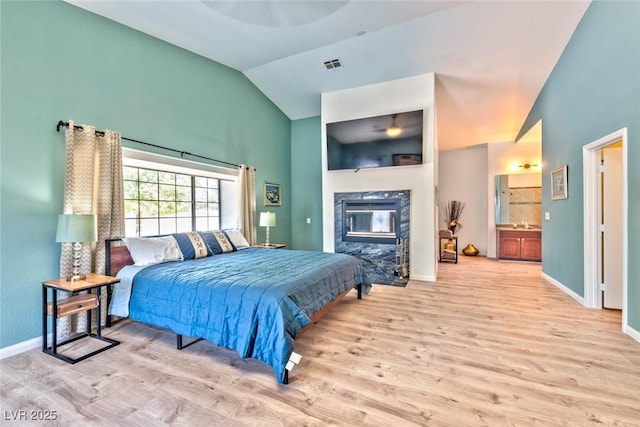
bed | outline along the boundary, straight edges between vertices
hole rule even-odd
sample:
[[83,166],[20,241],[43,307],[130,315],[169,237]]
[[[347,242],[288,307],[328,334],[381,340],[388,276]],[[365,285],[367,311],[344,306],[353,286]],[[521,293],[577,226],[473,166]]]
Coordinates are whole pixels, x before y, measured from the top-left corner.
[[347,293],[355,289],[358,299],[371,288],[360,261],[350,255],[307,251],[263,249],[245,246],[239,249],[222,251],[209,240],[206,246],[207,255],[193,259],[190,255],[168,261],[138,265],[128,248],[115,240],[107,240],[107,273],[118,276],[121,281],[114,289],[109,309],[109,314],[172,330],[177,334],[177,348],[184,349],[183,336],[192,338],[191,345],[195,340],[206,339],[216,345],[236,350],[242,358],[253,358],[271,365],[279,383],[288,383],[288,364],[294,348],[294,339],[302,334]]

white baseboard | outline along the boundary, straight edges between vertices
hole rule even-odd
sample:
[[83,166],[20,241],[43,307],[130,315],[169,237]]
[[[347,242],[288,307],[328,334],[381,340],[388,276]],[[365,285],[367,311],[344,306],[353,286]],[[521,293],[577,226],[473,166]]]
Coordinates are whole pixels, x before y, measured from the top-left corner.
[[552,284],[557,287],[578,302],[584,306],[584,298],[573,291],[561,283],[550,276],[549,276],[542,271],[541,275],[544,279],[548,281]]
[[[542,277],[557,287],[577,301],[584,306],[584,298],[579,295],[556,280],[542,272]],[[627,335],[640,343],[640,332],[628,325],[622,325],[622,331]]]
[[413,280],[419,281],[434,282],[437,280],[435,276],[434,276],[411,274],[410,277],[410,281]]
[[[25,341],[6,347],[0,349],[0,360],[37,348],[42,347],[42,336]],[[51,336],[49,336],[49,343],[51,340]]]
[[632,338],[640,343],[640,332],[628,325],[623,325],[623,332],[628,335]]

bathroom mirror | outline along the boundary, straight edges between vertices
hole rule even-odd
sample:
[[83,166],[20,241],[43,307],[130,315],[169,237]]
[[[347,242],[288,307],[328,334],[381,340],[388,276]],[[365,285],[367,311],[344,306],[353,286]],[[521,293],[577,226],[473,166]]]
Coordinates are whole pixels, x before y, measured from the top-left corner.
[[516,224],[520,226],[525,223],[531,226],[538,227],[542,224],[542,214],[541,201],[542,197],[541,186],[541,173],[528,173],[526,174],[496,175],[495,179],[495,221],[496,225],[511,225]]

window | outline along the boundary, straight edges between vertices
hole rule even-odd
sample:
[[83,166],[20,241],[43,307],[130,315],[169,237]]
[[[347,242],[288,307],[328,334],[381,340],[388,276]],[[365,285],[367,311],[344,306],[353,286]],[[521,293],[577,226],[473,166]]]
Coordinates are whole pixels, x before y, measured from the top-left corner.
[[[154,162],[140,160],[135,150],[124,150],[123,151],[123,174],[125,213],[125,236],[150,236],[197,230],[211,230],[234,227],[237,222],[235,204],[236,190],[236,177],[230,174],[226,175],[211,171],[210,169],[224,169],[187,161],[144,153],[141,157],[153,157]],[[159,163],[158,158],[168,162]],[[175,163],[183,164],[176,167]]]
[[195,221],[197,230],[214,230],[220,228],[220,207],[219,180],[210,178],[200,177],[194,177],[195,197]]

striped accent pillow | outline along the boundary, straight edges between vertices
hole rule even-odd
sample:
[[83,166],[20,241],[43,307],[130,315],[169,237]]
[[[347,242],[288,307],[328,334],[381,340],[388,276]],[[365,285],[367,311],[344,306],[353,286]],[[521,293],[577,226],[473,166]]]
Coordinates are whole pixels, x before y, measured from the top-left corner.
[[201,235],[196,232],[187,232],[183,233],[177,233],[173,234],[180,248],[185,260],[201,258],[212,255],[211,250]]
[[227,237],[223,232],[219,230],[213,231],[203,231],[199,232],[210,249],[213,255],[235,251],[233,246]]
[[227,235],[223,232],[219,230],[214,230],[216,231],[212,231],[212,232],[222,252],[223,253],[235,251],[233,246],[227,237]]

